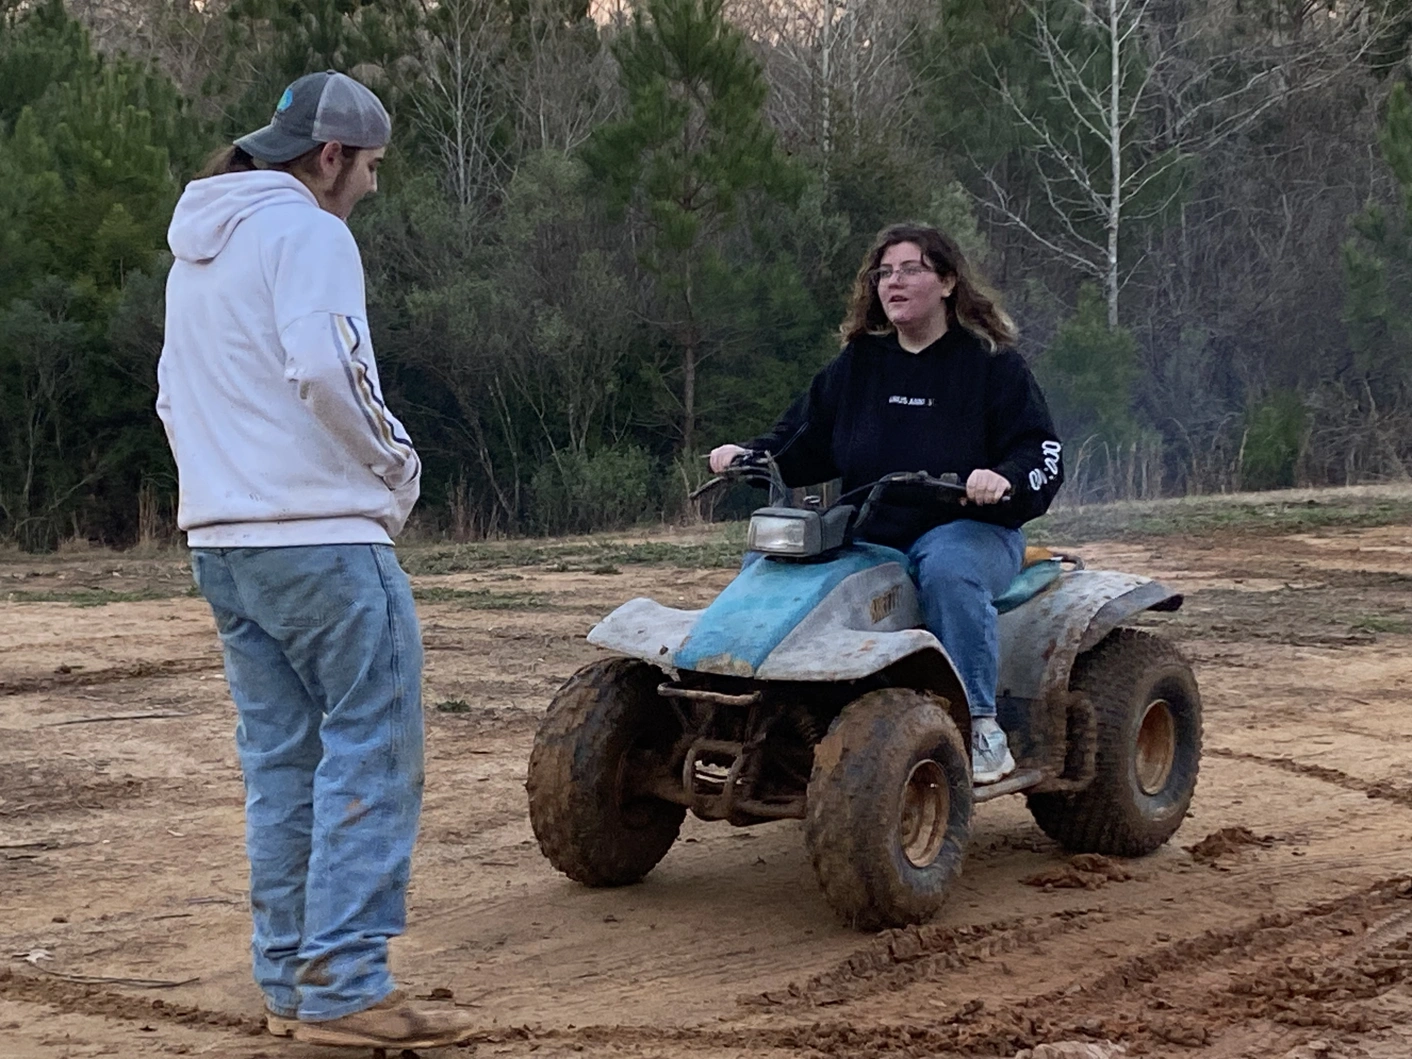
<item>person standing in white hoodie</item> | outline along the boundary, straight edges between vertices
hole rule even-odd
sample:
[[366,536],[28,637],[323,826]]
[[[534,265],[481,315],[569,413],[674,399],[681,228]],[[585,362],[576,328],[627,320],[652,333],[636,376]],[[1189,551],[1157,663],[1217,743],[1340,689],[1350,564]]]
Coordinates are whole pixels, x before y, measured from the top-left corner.
[[181,195],[168,234],[172,251],[157,407],[180,473],[179,526],[187,532],[195,581],[214,612],[238,717],[237,744],[245,781],[254,976],[264,995],[270,1032],[312,1043],[409,1049],[455,1043],[473,1030],[467,1013],[412,1003],[395,987],[388,965],[388,939],[401,933],[423,787],[422,647],[410,586],[390,546],[418,498],[421,464],[405,430],[384,403],[369,335],[361,258],[345,221],[359,200],[373,191],[392,125],[376,94],[346,75],[331,71],[303,76],[286,89],[270,124],[223,149]]

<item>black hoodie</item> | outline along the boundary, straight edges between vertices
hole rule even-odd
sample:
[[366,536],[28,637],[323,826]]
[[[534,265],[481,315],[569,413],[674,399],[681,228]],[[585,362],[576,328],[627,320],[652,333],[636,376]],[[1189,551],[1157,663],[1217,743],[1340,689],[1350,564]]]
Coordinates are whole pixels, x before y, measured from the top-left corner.
[[931,527],[962,517],[1016,528],[1046,512],[1063,479],[1061,448],[1044,397],[1022,357],[1011,349],[991,353],[971,332],[955,327],[916,355],[901,348],[895,335],[866,335],[850,342],[837,358],[815,376],[807,392],[796,400],[769,432],[744,444],[748,448],[772,452],[788,485],[808,485],[841,477],[845,492],[867,484],[890,472],[923,470],[935,475],[954,471],[963,483],[974,469],[987,468],[1005,477],[1013,487],[1013,499],[994,505],[943,506],[920,496],[900,496],[897,488],[863,531],[868,540],[905,549]]

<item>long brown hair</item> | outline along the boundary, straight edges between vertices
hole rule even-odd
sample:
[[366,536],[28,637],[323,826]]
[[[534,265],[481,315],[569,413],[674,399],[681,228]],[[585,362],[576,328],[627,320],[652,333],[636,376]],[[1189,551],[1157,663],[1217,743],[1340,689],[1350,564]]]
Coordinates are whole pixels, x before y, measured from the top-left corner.
[[[310,175],[316,171],[317,161],[324,145],[319,145],[290,161],[282,163],[260,163],[243,149],[233,144],[229,144],[213,152],[206,160],[194,179],[200,179],[240,172],[248,172],[265,169],[287,172],[293,175]],[[339,173],[339,179],[343,179],[350,161],[358,155],[359,148],[342,145],[343,170]]]
[[840,328],[842,342],[846,344],[865,334],[886,334],[895,330],[887,318],[875,283],[870,275],[889,248],[900,243],[913,243],[922,249],[924,259],[942,277],[955,277],[955,288],[945,300],[949,327],[957,325],[971,332],[993,352],[1004,347],[1012,347],[1018,338],[1018,328],[1001,306],[999,296],[971,266],[957,244],[937,229],[928,226],[904,223],[890,226],[882,230],[865,256],[855,279],[848,312]]

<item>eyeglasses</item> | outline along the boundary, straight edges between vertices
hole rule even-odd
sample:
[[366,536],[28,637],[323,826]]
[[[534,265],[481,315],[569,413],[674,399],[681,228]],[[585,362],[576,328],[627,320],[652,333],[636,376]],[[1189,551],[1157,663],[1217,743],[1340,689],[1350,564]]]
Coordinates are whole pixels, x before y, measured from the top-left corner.
[[936,270],[921,262],[907,262],[897,267],[883,266],[870,270],[867,274],[870,280],[875,286],[895,275],[905,281],[909,281],[926,273],[932,273]]

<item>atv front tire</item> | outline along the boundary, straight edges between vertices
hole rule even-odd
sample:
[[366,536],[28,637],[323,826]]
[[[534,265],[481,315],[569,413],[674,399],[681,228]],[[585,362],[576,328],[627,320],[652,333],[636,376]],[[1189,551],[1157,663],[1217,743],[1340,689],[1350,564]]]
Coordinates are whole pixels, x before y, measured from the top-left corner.
[[527,782],[531,825],[544,856],[564,875],[588,886],[616,886],[640,881],[661,859],[677,839],[686,807],[634,792],[631,772],[654,752],[669,748],[679,733],[674,714],[659,698],[655,689],[664,678],[658,669],[641,661],[618,658],[594,662],[578,671],[556,694],[537,733],[530,758]]
[[943,699],[909,689],[889,688],[868,693],[849,703],[816,749],[807,795],[806,842],[825,898],[845,922],[861,930],[871,930],[922,922],[941,908],[952,882],[959,876],[971,829],[972,795],[969,754]]
[[1195,791],[1201,753],[1202,723],[1200,695],[1191,668],[1175,645],[1157,635],[1133,629],[1118,629],[1078,660],[1069,686],[1093,704],[1096,728],[1095,777],[1080,791],[1029,795],[1028,806],[1040,829],[1071,851],[1137,857],[1153,852],[1170,839],[1182,823]]

